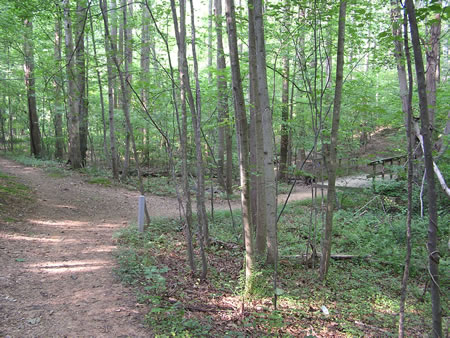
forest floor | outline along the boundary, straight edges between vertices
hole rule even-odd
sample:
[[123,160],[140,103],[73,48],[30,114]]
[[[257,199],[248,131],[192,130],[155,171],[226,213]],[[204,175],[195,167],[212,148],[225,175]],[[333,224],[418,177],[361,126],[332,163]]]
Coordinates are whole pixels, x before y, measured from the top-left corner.
[[[122,285],[113,272],[116,264],[113,254],[117,246],[112,234],[136,220],[138,192],[116,187],[107,187],[87,183],[82,174],[74,172],[63,178],[53,177],[40,168],[25,166],[0,157],[0,172],[13,176],[16,181],[30,188],[24,195],[13,202],[0,200],[4,215],[0,220],[0,337],[53,336],[63,337],[67,336],[114,337],[126,336],[141,337],[150,335],[142,323],[145,312],[142,305],[137,304],[134,292]],[[176,198],[156,196],[147,196],[147,203],[151,217],[178,217]],[[297,186],[289,200],[307,199],[311,194],[309,186]],[[226,201],[216,201],[215,209],[228,209]],[[239,207],[239,201],[232,201],[232,208]],[[286,196],[281,194],[278,200],[283,201]]]

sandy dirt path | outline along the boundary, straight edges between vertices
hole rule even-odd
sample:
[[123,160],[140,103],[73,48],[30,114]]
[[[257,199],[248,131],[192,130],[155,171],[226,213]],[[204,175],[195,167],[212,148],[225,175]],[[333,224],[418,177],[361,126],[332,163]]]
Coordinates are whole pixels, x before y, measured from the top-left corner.
[[[123,286],[115,277],[113,270],[116,265],[113,255],[116,247],[113,237],[114,232],[136,220],[138,193],[121,188],[87,184],[79,173],[72,173],[69,177],[57,178],[49,177],[42,169],[23,166],[12,161],[0,158],[0,171],[13,175],[33,190],[34,202],[24,208],[17,217],[20,221],[12,223],[0,224],[0,337],[151,337],[151,331],[142,324],[146,309],[137,303],[133,291]],[[164,216],[178,217],[177,200],[170,197],[146,196],[150,217]],[[290,201],[311,198],[310,187],[296,187]],[[222,201],[215,204],[215,209],[228,209],[227,203]],[[239,208],[239,201],[232,201],[232,208]],[[279,203],[284,202],[286,195],[279,195]]]
[[[26,167],[0,157],[0,171],[13,175],[32,188],[35,194],[35,202],[24,210],[20,222],[0,224],[0,337],[147,337],[151,335],[150,331],[142,325],[144,309],[137,304],[133,292],[122,285],[114,276],[115,261],[112,253],[115,249],[113,233],[135,219],[138,194],[124,189],[102,187],[85,183],[77,173],[65,178],[50,178],[42,169]],[[154,216],[172,216],[177,214],[175,201],[171,198],[151,197],[150,214]]]

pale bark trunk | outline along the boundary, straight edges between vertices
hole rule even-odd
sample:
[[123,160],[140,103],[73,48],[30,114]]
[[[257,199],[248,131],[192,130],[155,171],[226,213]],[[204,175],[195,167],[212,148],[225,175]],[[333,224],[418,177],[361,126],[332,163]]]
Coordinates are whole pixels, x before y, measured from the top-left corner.
[[[59,160],[63,158],[64,149],[63,130],[62,132],[63,117],[65,110],[62,98],[62,91],[63,79],[59,72],[54,76],[55,98],[55,112],[54,117],[55,139],[55,158]],[[61,65],[62,58],[61,45],[61,38],[62,34],[61,19],[59,13],[56,18],[55,25],[55,36],[54,55],[55,61],[58,67]]]
[[264,176],[266,204],[267,250],[267,264],[276,264],[278,257],[277,231],[276,218],[277,203],[276,198],[276,188],[274,166],[274,148],[273,137],[272,114],[269,103],[267,81],[266,60],[262,0],[254,0],[254,8],[256,47],[256,57],[258,85],[258,94],[262,118],[263,141],[264,149]]
[[74,67],[74,50],[72,34],[72,24],[70,14],[70,9],[69,0],[62,0],[63,8],[64,12],[65,34],[66,64],[68,83],[68,88],[67,92],[69,109],[67,114],[68,116],[69,150],[69,158],[72,168],[76,169],[82,166],[80,147],[79,122],[79,112],[76,97],[77,99],[76,77]]
[[341,0],[340,3],[339,17],[338,40],[336,68],[335,94],[333,108],[332,126],[331,133],[331,141],[329,147],[328,177],[327,200],[326,221],[324,229],[324,233],[322,243],[322,254],[320,264],[320,276],[321,280],[325,280],[328,270],[331,252],[332,238],[332,230],[336,190],[335,192],[336,170],[337,146],[339,126],[340,112],[342,92],[343,80],[344,52],[345,30],[346,9],[347,1]]
[[37,112],[34,71],[34,49],[32,37],[33,32],[33,28],[31,19],[25,19],[24,23],[25,27],[24,40],[24,65],[25,83],[27,94],[30,141],[31,151],[32,155],[38,158],[41,157],[41,137]]
[[254,265],[253,248],[253,231],[250,219],[249,188],[249,160],[248,156],[249,152],[247,122],[246,111],[241,79],[238,48],[237,43],[237,37],[235,15],[235,9],[234,0],[226,0],[226,17],[230,56],[230,61],[232,77],[232,85],[235,104],[235,111],[236,125],[238,136],[238,146],[240,171],[241,193],[242,220],[246,253],[245,266],[247,287],[252,275],[252,270]]
[[428,234],[428,242],[427,244],[429,256],[429,273],[432,280],[431,285],[432,317],[433,337],[442,337],[442,309],[440,303],[439,270],[439,263],[440,255],[437,247],[438,239],[438,223],[435,186],[431,137],[431,127],[429,119],[426,88],[425,74],[419,34],[415,13],[414,4],[412,0],[406,0],[406,8],[408,15],[415,61],[419,100],[421,125],[421,133],[423,138],[424,152],[424,158],[427,184],[429,217]]

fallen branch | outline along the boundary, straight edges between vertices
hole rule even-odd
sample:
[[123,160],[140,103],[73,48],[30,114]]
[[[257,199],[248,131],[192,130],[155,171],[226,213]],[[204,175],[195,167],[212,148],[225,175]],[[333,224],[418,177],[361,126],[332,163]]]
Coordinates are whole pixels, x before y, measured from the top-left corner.
[[[450,197],[450,190],[447,185],[443,176],[435,162],[433,160],[433,170],[436,175],[441,186],[445,193]],[[423,137],[420,133],[419,127],[417,122],[415,122],[414,125],[414,129],[416,136],[419,140],[422,148],[422,150],[425,154],[423,142]]]
[[[331,255],[330,258],[334,260],[347,260],[358,259],[369,260],[371,257],[371,255],[354,255],[338,254],[334,254],[336,255]],[[309,254],[308,256],[304,254],[302,255],[294,255],[284,256],[280,259],[310,259],[311,257]],[[318,253],[315,257],[319,258],[322,256]]]
[[354,322],[354,323],[359,326],[364,327],[364,328],[373,330],[385,333],[386,334],[390,335],[391,333],[390,331],[380,328],[357,321]]
[[171,304],[177,304],[185,310],[187,310],[193,312],[202,312],[206,313],[211,312],[232,311],[234,311],[234,308],[230,306],[223,306],[217,305],[213,306],[209,305],[202,305],[184,304],[181,302],[175,299],[167,299],[167,301]]

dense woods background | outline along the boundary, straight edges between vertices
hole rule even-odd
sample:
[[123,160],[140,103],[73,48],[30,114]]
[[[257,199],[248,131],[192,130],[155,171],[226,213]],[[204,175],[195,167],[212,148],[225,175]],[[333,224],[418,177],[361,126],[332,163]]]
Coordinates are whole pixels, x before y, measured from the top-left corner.
[[[95,168],[113,179],[133,185],[144,195],[150,191],[150,177],[164,178],[178,202],[188,265],[191,272],[201,280],[208,279],[208,251],[214,239],[210,235],[211,216],[206,209],[208,191],[230,201],[240,193],[245,261],[245,294],[256,293],[258,272],[269,268],[275,308],[283,290],[277,283],[280,257],[278,227],[284,208],[277,207],[277,192],[298,180],[317,183],[327,181],[325,189],[329,197],[314,195],[310,218],[324,229],[311,231],[304,247],[307,257],[320,260],[320,280],[326,281],[332,249],[333,220],[343,203],[335,187],[335,178],[366,168],[368,163],[385,158],[405,159],[398,166],[389,167],[408,196],[400,213],[407,235],[402,235],[406,262],[402,291],[405,296],[411,253],[411,220],[428,217],[428,253],[432,311],[432,336],[443,336],[441,296],[447,297],[445,290],[439,286],[439,259],[448,252],[445,242],[448,235],[448,189],[445,184],[450,172],[448,142],[450,111],[448,28],[448,2],[439,0],[423,1],[332,1],[320,0],[246,1],[220,0],[198,1],[62,0],[20,1],[0,0],[0,146],[5,152],[28,153],[37,158],[57,160],[73,169]],[[368,149],[368,143],[384,133],[391,135],[388,149]],[[403,335],[404,305],[400,305],[399,335]],[[197,273],[197,254],[201,263]]]

